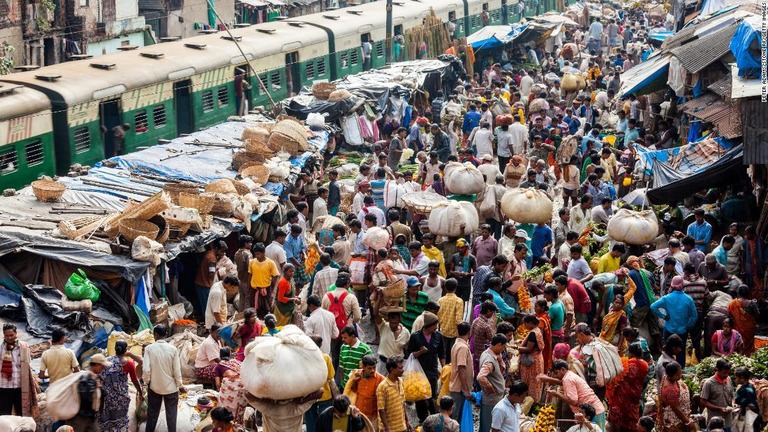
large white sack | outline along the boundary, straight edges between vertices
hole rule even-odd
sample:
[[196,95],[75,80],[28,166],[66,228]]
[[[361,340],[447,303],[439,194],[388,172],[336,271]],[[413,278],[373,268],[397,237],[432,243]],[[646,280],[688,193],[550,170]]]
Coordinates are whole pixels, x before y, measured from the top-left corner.
[[483,191],[485,184],[482,173],[470,163],[449,162],[445,168],[445,183],[449,191],[453,194],[466,195],[477,194]]
[[375,250],[386,248],[389,240],[389,233],[385,229],[377,227],[370,227],[364,234],[362,241],[364,245]]
[[61,379],[50,385],[46,391],[47,411],[49,416],[54,420],[70,420],[78,414],[80,407],[80,396],[78,390],[79,380],[84,376],[91,373],[88,371],[81,371]]
[[0,416],[0,432],[17,432],[21,430],[31,430],[33,431],[37,429],[37,424],[36,426],[35,420],[29,417],[25,417],[6,415],[2,415],[4,416]]
[[[176,431],[194,431],[196,427],[201,420],[200,415],[188,402],[187,400],[180,398],[178,403],[177,414],[177,420]],[[158,415],[158,419],[155,430],[158,431],[167,431],[168,429],[166,419],[165,408],[164,403]],[[138,432],[146,432],[146,422],[141,422],[138,427]]]
[[544,191],[533,188],[520,189],[522,188],[514,188],[507,191],[503,196],[501,200],[501,208],[505,216],[518,223],[550,223],[552,218],[553,204],[551,200]]
[[479,219],[477,211],[473,203],[458,201],[450,201],[446,202],[440,202],[433,207],[428,220],[429,232],[439,235],[451,237],[458,237],[462,235],[461,230],[461,225],[465,224],[464,234],[469,234],[475,232],[479,226]]
[[327,379],[327,368],[320,349],[307,335],[294,325],[287,325],[273,337],[265,338],[257,338],[246,347],[242,370],[249,372],[241,375],[241,380],[246,390],[255,397],[276,400],[286,400],[306,396],[322,388]]
[[403,201],[403,196],[412,191],[403,184],[399,184],[394,181],[387,181],[384,190],[384,204],[387,209],[394,207],[403,208],[405,204]]
[[658,222],[656,216],[652,210],[647,210],[638,212],[625,209],[620,209],[616,213],[609,221],[607,227],[608,234],[611,239],[622,242],[635,245],[642,245],[650,242],[655,239],[658,234],[659,228]]

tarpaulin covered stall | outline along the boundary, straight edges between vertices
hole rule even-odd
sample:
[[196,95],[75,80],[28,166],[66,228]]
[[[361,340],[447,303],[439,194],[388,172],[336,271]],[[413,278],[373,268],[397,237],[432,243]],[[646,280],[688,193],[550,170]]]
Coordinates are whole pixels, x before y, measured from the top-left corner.
[[761,51],[762,41],[760,17],[748,17],[741,22],[738,27],[730,42],[730,49],[734,56],[738,67],[738,76],[743,77],[754,77],[759,76],[761,67]]
[[476,51],[487,49],[499,48],[512,41],[527,25],[512,26],[514,25],[497,25],[495,26],[487,26],[467,37],[467,44],[471,46]]
[[733,147],[733,143],[723,138],[710,138],[706,136],[695,142],[682,146],[664,150],[650,150],[641,146],[636,146],[638,153],[638,159],[637,163],[647,175],[655,174],[654,170],[657,162],[665,163],[673,170],[683,175],[690,175],[697,172],[721,158],[727,151]]
[[622,98],[634,94],[645,94],[655,90],[666,84],[670,61],[670,55],[657,55],[651,57],[622,74],[622,84],[617,97]]

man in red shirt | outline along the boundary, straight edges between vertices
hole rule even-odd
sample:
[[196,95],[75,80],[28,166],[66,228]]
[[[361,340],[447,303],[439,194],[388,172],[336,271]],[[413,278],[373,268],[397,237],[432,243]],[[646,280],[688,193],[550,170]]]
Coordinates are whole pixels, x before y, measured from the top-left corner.
[[573,298],[574,304],[574,315],[575,323],[588,323],[589,325],[588,316],[592,309],[591,301],[586,289],[582,283],[573,278],[569,278],[565,272],[561,270],[556,270],[553,274],[555,284],[560,285],[565,285],[569,295]]

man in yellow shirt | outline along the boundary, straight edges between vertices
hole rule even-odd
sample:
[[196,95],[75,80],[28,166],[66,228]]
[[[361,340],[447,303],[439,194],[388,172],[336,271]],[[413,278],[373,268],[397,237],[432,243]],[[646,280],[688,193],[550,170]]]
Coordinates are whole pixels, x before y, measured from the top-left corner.
[[464,301],[454,293],[458,286],[458,281],[454,278],[448,278],[445,283],[446,294],[438,302],[440,308],[437,314],[441,333],[445,339],[446,364],[450,364],[450,354],[453,346],[458,335],[457,325],[463,321],[464,305]]
[[267,314],[273,311],[276,292],[276,287],[280,274],[276,264],[265,255],[265,246],[261,243],[257,243],[254,247],[253,251],[254,259],[250,260],[248,270],[251,277],[250,285],[252,289],[246,304],[256,306],[257,314],[261,320]]
[[620,261],[621,257],[626,251],[625,245],[620,243],[616,243],[609,252],[600,257],[599,261],[597,274],[614,272],[621,267]]
[[400,356],[396,356],[388,359],[386,366],[388,373],[387,378],[380,383],[376,391],[377,401],[377,407],[379,414],[379,430],[391,432],[405,432],[411,429],[406,415],[405,406],[405,399],[403,382],[401,378],[404,372],[404,359]]

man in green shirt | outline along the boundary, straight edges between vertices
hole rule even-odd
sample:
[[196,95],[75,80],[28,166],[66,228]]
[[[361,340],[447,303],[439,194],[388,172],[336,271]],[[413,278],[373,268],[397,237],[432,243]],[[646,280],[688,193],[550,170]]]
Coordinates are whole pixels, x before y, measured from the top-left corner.
[[361,368],[361,360],[366,355],[372,354],[372,351],[368,345],[358,339],[356,330],[354,326],[348,325],[341,330],[341,337],[343,344],[340,351],[339,363],[341,374],[341,379],[340,388],[344,388],[351,372],[356,369]]
[[544,297],[550,304],[548,313],[551,321],[552,339],[552,346],[564,342],[565,336],[564,332],[565,312],[565,306],[559,299],[557,288],[553,286],[547,286],[544,291]]
[[416,318],[423,313],[429,300],[429,296],[425,293],[421,291],[421,281],[415,276],[411,276],[406,280],[407,290],[405,309],[401,316],[401,323],[410,331]]

